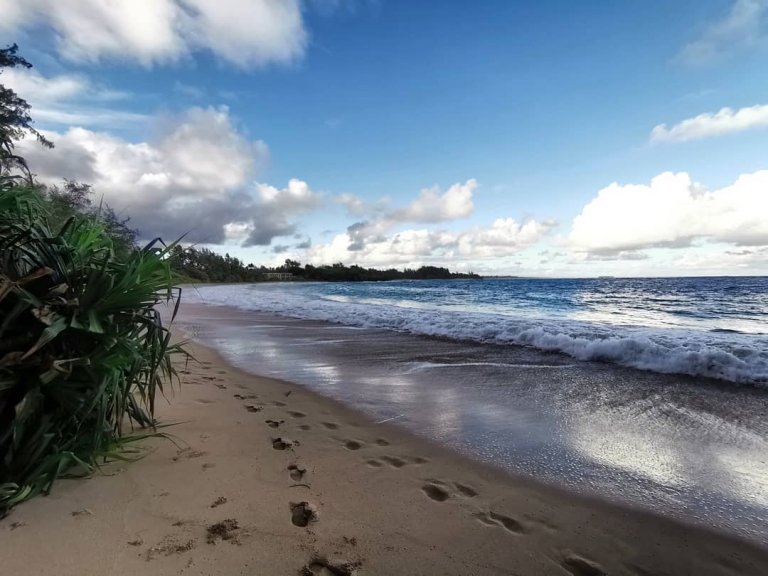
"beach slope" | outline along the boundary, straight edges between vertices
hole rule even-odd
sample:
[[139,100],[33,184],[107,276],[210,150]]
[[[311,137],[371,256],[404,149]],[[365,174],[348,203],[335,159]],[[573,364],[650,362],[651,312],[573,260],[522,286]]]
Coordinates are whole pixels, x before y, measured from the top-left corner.
[[181,423],[168,429],[177,443],[155,439],[144,444],[154,450],[137,464],[111,463],[94,479],[59,481],[50,496],[22,505],[0,523],[0,555],[4,574],[65,576],[157,574],[224,575],[364,574],[443,575],[719,575],[768,574],[768,550],[649,514],[586,499],[510,476],[466,459],[391,426],[372,422],[362,415],[290,383],[250,375],[228,365],[213,351],[196,344],[193,351],[198,362],[182,368],[182,386],[158,409],[161,420]]

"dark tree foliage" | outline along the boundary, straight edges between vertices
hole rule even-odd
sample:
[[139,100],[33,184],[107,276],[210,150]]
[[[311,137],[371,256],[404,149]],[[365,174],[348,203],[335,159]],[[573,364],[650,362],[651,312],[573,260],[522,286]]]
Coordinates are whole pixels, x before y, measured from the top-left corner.
[[71,217],[84,216],[94,218],[101,226],[112,241],[114,253],[118,258],[123,258],[136,248],[138,231],[128,227],[129,217],[123,218],[105,203],[95,204],[92,199],[93,191],[91,185],[80,183],[74,180],[65,180],[61,186],[54,186],[50,187],[39,185],[36,188],[47,209],[49,224],[55,229],[61,228]]
[[[32,127],[33,122],[29,113],[30,108],[29,104],[12,90],[0,84],[0,176],[7,178],[20,178],[14,172],[21,171],[31,185],[32,176],[24,159],[14,153],[15,142],[21,140],[30,132],[44,147],[52,148],[54,144]],[[6,48],[0,50],[0,75],[3,68],[11,68],[20,67],[28,69],[33,66],[22,57],[17,54],[18,46],[14,44]]]
[[418,269],[408,269],[400,270],[394,269],[382,270],[361,267],[356,265],[346,266],[341,263],[317,267],[310,264],[303,266],[298,261],[287,259],[284,265],[277,268],[257,267],[252,264],[247,265],[238,259],[227,254],[223,256],[205,248],[200,249],[192,247],[185,249],[177,247],[173,253],[172,266],[175,272],[189,280],[196,282],[257,282],[270,280],[267,274],[278,272],[291,273],[294,280],[317,281],[376,281],[401,280],[470,279],[481,278],[472,272],[465,274],[452,272],[446,268],[430,266],[424,266]]
[[200,249],[193,247],[183,249],[177,245],[172,254],[171,266],[175,272],[189,280],[196,282],[253,282],[261,280],[262,270],[251,265],[247,266],[241,261],[227,254],[223,256],[205,248]]

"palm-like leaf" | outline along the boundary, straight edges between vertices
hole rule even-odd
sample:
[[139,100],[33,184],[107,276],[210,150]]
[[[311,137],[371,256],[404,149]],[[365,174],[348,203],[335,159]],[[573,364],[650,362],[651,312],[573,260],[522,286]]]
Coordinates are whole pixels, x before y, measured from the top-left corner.
[[55,232],[46,227],[44,211],[34,191],[11,184],[0,185],[0,514],[22,500],[49,490],[54,480],[75,466],[88,472],[126,440],[125,426],[154,427],[155,394],[176,374],[169,357],[184,350],[170,343],[170,334],[156,306],[180,298],[168,263],[172,246],[151,245],[121,260],[115,257],[110,239],[95,219],[71,219]]

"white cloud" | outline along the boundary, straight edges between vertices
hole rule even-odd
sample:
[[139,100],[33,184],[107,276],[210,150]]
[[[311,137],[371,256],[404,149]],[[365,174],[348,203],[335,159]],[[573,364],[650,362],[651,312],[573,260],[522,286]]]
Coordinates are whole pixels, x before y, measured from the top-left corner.
[[44,77],[35,70],[19,69],[5,69],[0,76],[0,83],[13,90],[30,104],[34,111],[34,116],[38,121],[49,124],[112,127],[119,127],[146,121],[147,115],[105,107],[104,103],[127,98],[127,94],[98,86],[81,75],[61,75],[53,77]]
[[537,243],[554,225],[553,221],[540,222],[532,221],[520,224],[511,219],[499,219],[489,226],[476,227],[457,233],[441,230],[410,229],[387,236],[382,229],[370,231],[367,242],[359,243],[353,232],[336,235],[331,243],[312,246],[304,256],[311,263],[317,265],[339,262],[379,267],[394,266],[418,266],[426,263],[455,264],[463,262],[474,263],[477,259],[498,258],[514,255]]
[[342,194],[334,198],[335,202],[345,207],[349,215],[359,218],[379,214],[387,208],[390,202],[390,198],[384,197],[377,201],[369,201],[352,194]]
[[227,241],[239,241],[241,242],[246,239],[251,231],[252,225],[247,222],[232,222],[224,225],[224,235]]
[[[451,186],[445,193],[441,193],[438,186],[421,190],[418,198],[405,207],[392,211],[374,219],[357,222],[348,227],[346,236],[350,239],[348,251],[361,251],[368,242],[381,243],[391,229],[399,225],[413,222],[431,224],[449,221],[467,217],[474,211],[473,192],[478,185],[475,179],[470,179],[465,184],[457,183]],[[389,203],[389,199],[385,198],[375,203],[369,203],[353,195],[338,196],[336,201],[346,206],[350,214],[360,216],[383,211]]]
[[73,75],[63,75],[51,78],[45,78],[36,71],[22,68],[7,68],[2,71],[2,84],[15,91],[22,97],[36,104],[45,104],[81,95],[89,88],[89,82],[82,77]]
[[736,0],[730,10],[724,17],[707,27],[699,37],[685,46],[678,55],[678,60],[692,66],[704,66],[729,56],[740,50],[751,48],[766,42],[766,13],[768,9],[768,0]]
[[131,216],[131,225],[139,229],[144,239],[159,236],[172,240],[188,232],[186,240],[217,244],[226,241],[243,241],[247,244],[269,244],[273,238],[295,233],[293,218],[319,206],[323,198],[310,190],[306,183],[294,179],[282,190],[263,184],[249,184],[254,171],[268,159],[268,148],[262,141],[250,141],[237,132],[230,121],[228,108],[194,108],[164,124],[165,131],[156,142],[130,143],[111,135],[82,128],[71,128],[66,133],[44,132],[57,146],[52,150],[44,149],[31,139],[21,141],[19,150],[41,181],[54,184],[65,178],[73,178],[93,185],[95,192],[116,210]]
[[302,16],[300,0],[1,0],[0,5],[0,28],[9,32],[42,24],[48,26],[55,32],[59,53],[70,60],[91,62],[106,58],[135,59],[145,65],[176,61],[196,51],[209,50],[222,59],[242,67],[259,66],[271,63],[289,63],[303,57],[308,39]]
[[705,239],[747,246],[768,246],[768,170],[740,176],[733,184],[718,190],[708,191],[701,185],[693,182],[688,174],[667,172],[653,178],[650,185],[621,185],[615,183],[599,191],[597,197],[587,204],[575,219],[568,240],[570,247],[577,251],[600,255],[607,255],[634,251],[654,247],[689,247],[694,240]]
[[274,237],[287,235],[296,233],[297,226],[290,222],[291,218],[313,211],[321,207],[323,203],[323,195],[312,191],[306,182],[295,179],[291,179],[286,187],[281,190],[266,184],[256,184],[256,195],[259,201],[259,225],[253,227],[244,244],[245,246],[262,245],[269,245]]
[[531,220],[523,224],[518,223],[512,218],[494,220],[492,225],[485,227],[476,227],[459,234],[457,240],[457,254],[467,258],[484,258],[508,256],[516,253],[536,243],[557,224],[551,219],[542,222]]
[[664,124],[657,125],[652,131],[651,140],[658,142],[670,141],[675,142],[680,142],[699,139],[731,133],[739,132],[760,127],[768,127],[768,105],[756,105],[751,107],[747,107],[736,110],[726,107],[715,113],[706,113],[685,120],[669,128]]
[[474,210],[474,204],[472,198],[473,192],[478,186],[476,179],[471,179],[463,184],[457,183],[451,186],[446,192],[441,194],[439,187],[435,186],[421,191],[418,198],[406,207],[395,211],[389,217],[399,222],[411,222],[434,223],[448,221],[468,217]]

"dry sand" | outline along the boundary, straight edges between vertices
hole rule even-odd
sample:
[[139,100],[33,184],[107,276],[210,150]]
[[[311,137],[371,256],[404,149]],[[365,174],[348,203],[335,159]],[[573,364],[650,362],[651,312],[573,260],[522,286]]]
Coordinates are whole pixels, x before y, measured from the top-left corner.
[[571,495],[487,468],[385,424],[375,424],[363,416],[293,384],[249,375],[229,366],[212,351],[195,344],[194,352],[200,363],[190,365],[181,387],[159,411],[162,420],[184,422],[168,430],[178,438],[181,449],[166,441],[153,440],[144,444],[154,450],[137,464],[112,463],[93,479],[59,481],[51,495],[22,505],[0,523],[0,575],[158,575],[502,575],[715,575],[768,574],[768,550],[646,514]]

